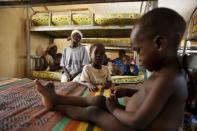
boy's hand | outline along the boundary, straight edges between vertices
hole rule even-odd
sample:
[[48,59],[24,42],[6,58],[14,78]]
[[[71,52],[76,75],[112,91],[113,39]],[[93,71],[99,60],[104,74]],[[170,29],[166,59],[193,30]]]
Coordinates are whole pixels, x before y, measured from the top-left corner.
[[106,106],[109,112],[113,113],[113,112],[118,106],[118,100],[114,97],[109,97],[111,98],[107,98],[106,101]]
[[109,89],[111,86],[112,85],[111,82],[106,82],[108,83],[103,83],[103,85],[102,85],[104,89]]
[[87,83],[88,88],[90,92],[94,92],[98,91],[98,87],[90,83]]
[[126,96],[127,94],[127,89],[121,88],[112,88],[110,91],[110,96],[119,98],[120,97]]

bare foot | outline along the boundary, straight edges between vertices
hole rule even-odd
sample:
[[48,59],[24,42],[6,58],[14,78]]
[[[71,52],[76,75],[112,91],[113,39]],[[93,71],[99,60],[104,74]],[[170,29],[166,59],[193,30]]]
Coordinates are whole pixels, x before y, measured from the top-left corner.
[[36,83],[35,87],[42,97],[42,99],[43,105],[49,109],[52,109],[55,104],[55,102],[57,95],[55,92],[54,85],[52,82],[50,82],[45,86],[44,86],[37,80],[35,80],[35,85]]

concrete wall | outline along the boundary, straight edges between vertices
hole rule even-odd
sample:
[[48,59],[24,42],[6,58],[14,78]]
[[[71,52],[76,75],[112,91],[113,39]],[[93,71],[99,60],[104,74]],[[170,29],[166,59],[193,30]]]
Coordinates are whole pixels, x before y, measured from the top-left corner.
[[186,21],[188,21],[190,16],[194,9],[197,5],[197,0],[158,0],[158,7],[165,7],[170,8],[175,10],[184,17]]
[[[14,77],[21,78],[22,78],[27,76],[26,67],[27,62],[26,59],[26,30],[26,18],[27,20],[26,13],[26,9],[24,8],[3,8],[1,9],[0,10],[0,19],[1,17],[0,24],[0,50],[1,48],[0,55],[0,61],[1,59],[0,66],[0,76]],[[36,33],[32,33],[31,38],[32,47],[31,45],[32,53],[32,55],[41,55],[47,47],[49,42],[49,41],[48,37]]]
[[[30,38],[31,44],[31,55],[34,56],[40,56],[44,55],[45,52],[50,42],[50,37],[46,35],[36,32],[31,32],[31,37],[30,35],[31,40]],[[35,59],[31,59],[32,69],[36,68],[35,67]]]
[[[183,16],[186,21],[187,22],[188,22],[193,11],[197,5],[197,0],[158,0],[158,6],[161,7],[165,7],[170,8],[176,11],[181,15]],[[197,42],[189,42],[188,45],[192,47],[195,46],[195,47],[197,46]],[[190,31],[186,30],[185,34],[186,34],[191,31],[190,29]],[[182,41],[181,45],[183,46],[184,43]],[[196,14],[197,16],[197,13]],[[186,38],[186,35],[185,36]]]
[[25,9],[13,8],[14,9],[6,8],[2,8],[4,9],[0,9],[0,19],[1,17],[0,24],[0,47],[1,51],[0,52],[0,61],[1,59],[0,66],[0,76],[19,77],[24,77],[25,75],[25,68],[26,58],[25,60],[26,52],[26,30],[25,25],[26,15],[26,11]]

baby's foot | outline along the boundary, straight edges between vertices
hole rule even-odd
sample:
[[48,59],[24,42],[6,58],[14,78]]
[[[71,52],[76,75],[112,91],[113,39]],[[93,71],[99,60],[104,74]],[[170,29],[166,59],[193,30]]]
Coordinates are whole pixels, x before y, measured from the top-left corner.
[[45,86],[44,86],[37,80],[35,80],[35,84],[36,84],[35,86],[37,90],[40,94],[42,97],[42,101],[43,105],[49,109],[52,109],[55,104],[56,99],[57,95],[57,94],[55,93],[54,84],[50,82],[51,83],[49,83]]

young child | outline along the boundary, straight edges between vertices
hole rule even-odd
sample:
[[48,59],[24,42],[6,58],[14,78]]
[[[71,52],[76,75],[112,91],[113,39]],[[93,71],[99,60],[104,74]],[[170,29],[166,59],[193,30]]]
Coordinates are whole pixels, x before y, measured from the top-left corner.
[[119,57],[113,60],[113,63],[117,65],[117,66],[121,66],[122,64],[122,57],[126,56],[126,54],[125,50],[119,50]]
[[122,72],[123,75],[138,75],[139,70],[137,66],[135,64],[131,64],[131,60],[129,56],[125,55],[127,56],[123,56],[122,59],[122,63],[123,63],[120,68]]
[[53,71],[61,69],[60,64],[60,60],[62,56],[62,55],[61,53],[57,53],[57,47],[56,45],[52,43],[52,44],[49,45],[44,56],[43,55],[44,62],[44,66],[47,71]]
[[[134,48],[139,54],[143,67],[154,73],[143,83],[137,92],[131,89],[119,90],[114,90],[112,93],[112,97],[107,99],[105,104],[108,110],[108,112],[101,108],[101,103],[105,101],[103,97],[84,97],[79,97],[61,96],[55,93],[54,88],[43,87],[38,81],[36,82],[38,91],[42,94],[45,106],[50,107],[54,106],[54,110],[58,111],[72,118],[84,121],[93,122],[107,131],[130,131],[135,130],[158,131],[178,131],[178,130],[182,123],[186,98],[187,98],[187,90],[186,81],[181,71],[177,57],[177,49],[184,33],[186,24],[183,18],[176,12],[170,9],[164,8],[156,8],[142,16],[132,31],[131,38],[133,42]],[[122,96],[132,96],[128,101],[124,109],[120,107],[117,102],[117,98]]]
[[105,57],[105,48],[103,44],[99,44],[93,44],[90,48],[90,54],[91,62],[93,63],[84,66],[81,77],[81,79],[80,81],[87,85],[90,91],[96,91],[97,89],[97,85],[102,84],[104,88],[106,88],[110,87],[112,83],[110,74],[109,70],[107,66],[102,65]]

